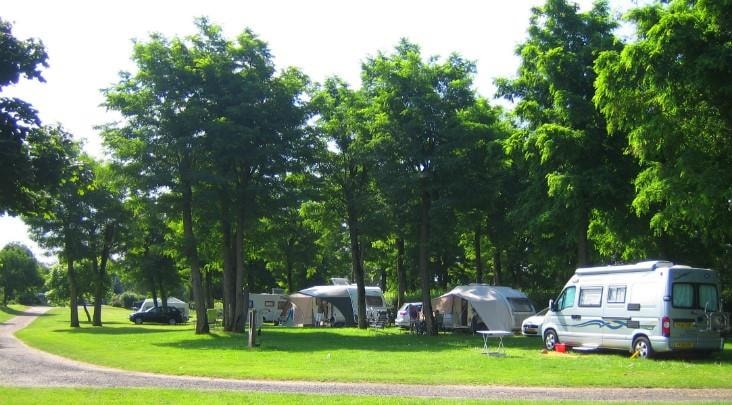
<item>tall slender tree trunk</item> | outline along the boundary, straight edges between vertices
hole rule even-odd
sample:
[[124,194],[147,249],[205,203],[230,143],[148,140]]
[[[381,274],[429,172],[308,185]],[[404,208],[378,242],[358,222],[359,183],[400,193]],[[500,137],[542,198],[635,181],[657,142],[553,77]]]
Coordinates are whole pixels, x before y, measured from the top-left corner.
[[288,293],[292,294],[295,290],[294,281],[294,274],[293,276],[294,268],[292,256],[292,253],[288,250],[285,256],[286,275],[286,279],[287,283]]
[[224,330],[231,331],[233,327],[233,322],[235,315],[235,289],[234,248],[235,244],[232,236],[231,211],[228,197],[222,191],[221,196],[221,224],[222,238],[221,253],[223,265],[222,290],[223,294],[223,322]]
[[577,228],[577,267],[582,267],[587,265],[589,261],[589,251],[587,234],[589,225],[589,214],[586,209],[582,208],[580,214],[579,222]]
[[358,327],[365,330],[368,326],[366,312],[365,289],[364,271],[362,262],[361,249],[359,238],[359,222],[355,205],[352,195],[348,195],[346,199],[347,201],[347,221],[349,230],[352,264],[353,273],[357,287],[357,307]]
[[422,188],[420,208],[419,252],[419,268],[421,280],[422,300],[422,309],[425,320],[425,324],[426,330],[429,335],[436,335],[436,330],[433,326],[434,324],[431,303],[431,274],[429,274],[428,263],[429,225],[429,213],[431,205],[431,198],[429,192],[423,188],[427,187],[423,183]]
[[501,283],[502,268],[501,255],[501,250],[499,246],[495,245],[493,253],[493,270],[494,276],[493,281],[493,285],[500,285]]
[[476,283],[483,283],[484,273],[484,267],[482,257],[481,247],[482,231],[482,227],[479,221],[476,225],[474,233],[474,245],[475,255],[476,277]]
[[401,307],[405,302],[406,284],[407,284],[405,267],[404,266],[405,244],[403,236],[398,236],[397,241],[397,252],[396,265],[397,281],[398,285],[397,308],[401,308]]
[[237,214],[236,237],[236,247],[235,245],[236,257],[235,294],[235,310],[234,321],[232,330],[236,332],[244,332],[245,324],[247,316],[247,310],[248,304],[247,300],[249,292],[245,285],[244,248],[244,216],[243,209],[239,209]]
[[182,187],[182,210],[184,233],[184,247],[186,256],[191,269],[191,275],[193,295],[196,308],[196,325],[195,334],[201,334],[209,333],[209,327],[208,323],[205,299],[202,282],[199,259],[197,249],[197,244],[193,229],[192,204],[192,186],[186,176],[183,176]]
[[[95,291],[93,320],[92,325],[95,326],[102,326],[102,303],[104,292],[104,286],[107,276],[107,265],[115,232],[115,226],[112,224],[107,224],[104,229],[102,249],[98,269],[95,268],[96,280]],[[94,267],[96,267],[96,259],[94,259]]]
[[78,291],[74,266],[74,260],[67,255],[67,277],[69,285],[70,303],[70,327],[80,327],[78,312]]

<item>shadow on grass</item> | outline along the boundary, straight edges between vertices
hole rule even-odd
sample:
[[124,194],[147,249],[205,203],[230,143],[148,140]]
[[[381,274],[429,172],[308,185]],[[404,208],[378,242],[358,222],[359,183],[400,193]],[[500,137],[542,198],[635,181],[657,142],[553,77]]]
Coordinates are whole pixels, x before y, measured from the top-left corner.
[[183,329],[165,328],[149,328],[142,326],[118,327],[113,328],[95,327],[89,325],[89,326],[77,328],[55,329],[51,331],[55,333],[78,334],[98,335],[102,336],[107,335],[130,335],[135,334],[139,335],[146,334],[154,334],[163,333],[178,332]]
[[[475,348],[482,347],[483,342],[480,336],[460,334],[441,334],[437,336],[418,336],[391,331],[385,333],[369,331],[359,334],[341,330],[287,329],[269,328],[264,330],[262,335],[257,337],[258,346],[255,350],[270,352],[309,352],[321,350],[365,350],[377,352],[424,352],[451,351],[457,348]],[[197,350],[213,349],[226,350],[247,350],[248,334],[224,332],[218,333],[213,332],[205,338],[191,339],[155,344],[162,347]],[[518,337],[514,339],[504,338],[506,345],[511,348],[532,350],[540,348],[540,344],[535,340]]]
[[3,312],[10,315],[17,316],[35,316],[42,317],[49,316],[49,314],[47,313],[39,314],[11,308],[0,305],[0,312]]

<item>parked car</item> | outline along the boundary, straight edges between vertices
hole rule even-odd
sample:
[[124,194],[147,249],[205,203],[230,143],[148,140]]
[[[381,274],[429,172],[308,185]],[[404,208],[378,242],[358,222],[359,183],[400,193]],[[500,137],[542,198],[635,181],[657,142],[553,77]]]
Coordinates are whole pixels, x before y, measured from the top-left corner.
[[521,331],[524,336],[540,336],[541,330],[541,326],[544,320],[544,316],[545,316],[549,308],[548,307],[527,318],[522,322]]
[[129,319],[136,324],[141,324],[145,322],[166,323],[173,325],[178,323],[182,323],[187,320],[177,308],[173,307],[154,307],[142,312],[137,312],[130,314]]
[[421,311],[422,307],[422,303],[416,302],[406,303],[397,311],[397,313],[395,320],[395,325],[404,328],[410,328],[410,312],[417,314]]

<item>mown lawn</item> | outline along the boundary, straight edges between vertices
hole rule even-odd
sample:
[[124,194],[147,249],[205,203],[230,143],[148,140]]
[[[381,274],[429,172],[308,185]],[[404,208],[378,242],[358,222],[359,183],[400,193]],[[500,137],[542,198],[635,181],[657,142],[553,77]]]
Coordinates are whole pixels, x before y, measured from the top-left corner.
[[482,355],[482,339],[478,336],[443,334],[438,337],[411,336],[395,328],[383,330],[360,330],[353,328],[309,329],[266,326],[259,340],[260,346],[251,350],[246,347],[246,336],[217,330],[209,335],[194,335],[192,325],[133,325],[127,319],[129,311],[112,308],[104,308],[105,327],[95,328],[85,323],[78,329],[68,328],[68,310],[59,307],[16,334],[31,346],[70,358],[112,367],[169,374],[254,379],[413,383],[420,384],[489,384],[535,386],[559,386],[732,388],[732,346],[708,359],[674,358],[647,360],[631,359],[627,353],[559,354],[542,352],[540,339],[515,337],[505,339],[508,357],[500,358]]
[[23,313],[23,311],[26,307],[22,305],[11,304],[7,306],[0,305],[0,323],[7,321],[7,320]]

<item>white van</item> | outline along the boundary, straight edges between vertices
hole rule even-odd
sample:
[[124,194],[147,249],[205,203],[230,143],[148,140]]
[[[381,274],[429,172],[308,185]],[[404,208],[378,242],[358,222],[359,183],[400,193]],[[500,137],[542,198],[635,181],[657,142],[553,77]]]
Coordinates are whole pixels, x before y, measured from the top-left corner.
[[727,328],[729,315],[721,312],[720,289],[718,274],[711,270],[678,265],[665,261],[650,261],[629,265],[579,268],[568,282],[556,300],[550,301],[550,308],[541,327],[546,349],[551,350],[560,342],[577,350],[588,350],[598,348],[626,350],[641,357],[650,357],[656,352],[698,351],[710,352],[723,350],[724,340],[721,333]]

